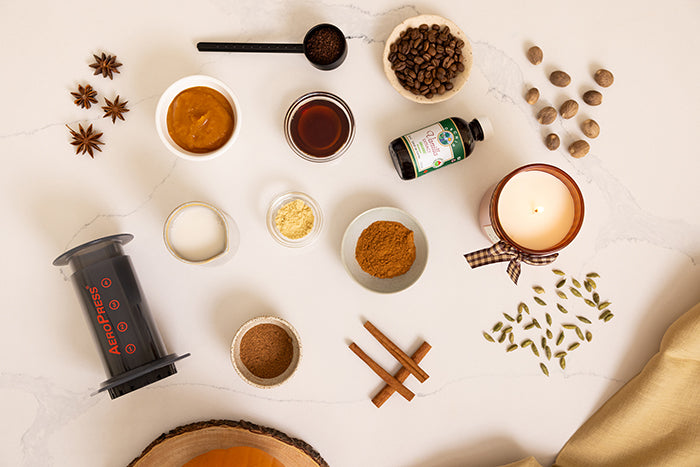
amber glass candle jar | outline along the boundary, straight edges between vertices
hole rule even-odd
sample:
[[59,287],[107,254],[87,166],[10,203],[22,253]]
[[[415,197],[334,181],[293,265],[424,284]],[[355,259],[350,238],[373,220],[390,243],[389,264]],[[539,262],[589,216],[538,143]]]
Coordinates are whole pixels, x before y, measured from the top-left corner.
[[494,243],[503,241],[526,253],[533,255],[547,255],[558,251],[570,244],[580,231],[584,216],[584,200],[579,187],[569,175],[557,167],[545,164],[531,164],[519,168],[511,172],[487,192],[481,202],[479,213],[480,223],[485,234]]

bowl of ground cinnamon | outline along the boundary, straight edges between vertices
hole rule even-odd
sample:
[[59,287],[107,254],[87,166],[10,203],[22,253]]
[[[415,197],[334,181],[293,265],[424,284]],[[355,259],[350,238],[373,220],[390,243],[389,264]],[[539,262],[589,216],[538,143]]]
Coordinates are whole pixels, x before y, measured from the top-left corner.
[[367,289],[381,293],[395,293],[408,288],[418,280],[425,268],[428,256],[428,245],[426,236],[419,222],[406,212],[394,207],[378,207],[364,212],[352,221],[346,230],[341,243],[341,258],[346,269],[352,278]]
[[231,360],[234,368],[244,381],[258,388],[269,388],[278,386],[290,378],[298,366],[301,356],[301,345],[299,335],[291,324],[280,318],[269,316],[261,316],[248,321],[241,326],[234,336],[231,347]]

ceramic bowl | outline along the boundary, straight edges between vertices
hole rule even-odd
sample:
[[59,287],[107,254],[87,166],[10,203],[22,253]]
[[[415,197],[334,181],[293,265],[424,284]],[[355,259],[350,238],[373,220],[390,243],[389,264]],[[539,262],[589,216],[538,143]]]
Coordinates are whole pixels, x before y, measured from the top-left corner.
[[[176,155],[184,159],[194,161],[204,161],[213,159],[228,151],[237,138],[241,127],[241,118],[240,107],[237,97],[228,86],[215,78],[203,75],[194,75],[180,79],[168,87],[161,96],[157,105],[155,119],[157,132],[165,147]],[[234,113],[234,129],[228,141],[218,149],[204,153],[190,152],[176,144],[169,134],[167,126],[167,115],[170,104],[178,94],[186,89],[199,86],[207,87],[219,92],[229,101]]]
[[[449,20],[436,15],[420,15],[406,20],[399,24],[391,33],[386,42],[383,57],[383,65],[385,74],[390,83],[399,94],[412,101],[423,104],[431,104],[445,101],[451,98],[459,92],[465,84],[470,74],[473,63],[473,57],[470,42],[464,33],[456,24]],[[435,24],[448,26],[452,35],[464,41],[464,45],[462,51],[463,63],[465,67],[464,71],[460,73],[452,80],[453,88],[441,95],[436,94],[429,99],[421,95],[416,95],[405,89],[400,83],[394,72],[391,68],[391,63],[388,58],[390,53],[390,47],[399,37],[402,32],[410,27],[418,27],[422,24],[426,24],[430,26]]]
[[[347,271],[354,280],[367,289],[380,293],[393,293],[401,291],[409,287],[417,281],[423,272],[427,263],[428,255],[428,242],[422,227],[415,218],[400,209],[392,207],[378,207],[364,212],[354,219],[346,230],[341,243],[341,259]],[[414,232],[414,241],[416,249],[416,258],[409,271],[399,276],[385,279],[375,277],[363,271],[355,258],[355,248],[362,231],[375,221],[397,221]]]
[[[243,324],[236,333],[231,344],[231,360],[235,370],[243,380],[255,387],[266,389],[278,386],[288,380],[295,372],[299,364],[301,358],[302,352],[301,340],[297,332],[291,324],[281,318],[270,316],[260,316],[252,319]],[[261,378],[250,372],[241,359],[240,354],[240,346],[243,336],[252,328],[261,324],[273,324],[278,326],[286,331],[292,341],[293,354],[291,362],[287,369],[277,377],[271,378]]]
[[[320,207],[314,199],[304,193],[298,192],[288,192],[275,197],[272,201],[267,212],[266,221],[268,231],[275,240],[282,245],[293,248],[303,247],[311,244],[319,235],[323,226],[323,215]],[[311,208],[314,218],[314,223],[311,231],[306,235],[298,239],[292,239],[283,235],[278,228],[275,221],[279,209],[287,204],[298,199],[302,201]]]

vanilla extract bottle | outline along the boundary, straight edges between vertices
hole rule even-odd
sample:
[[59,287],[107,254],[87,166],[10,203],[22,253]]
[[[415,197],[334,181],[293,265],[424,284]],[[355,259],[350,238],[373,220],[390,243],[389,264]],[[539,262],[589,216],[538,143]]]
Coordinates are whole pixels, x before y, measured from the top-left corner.
[[401,179],[410,180],[466,158],[473,152],[476,142],[485,140],[493,131],[490,120],[484,116],[474,119],[470,122],[458,117],[450,117],[418,130],[395,139],[389,144],[389,151],[394,165]]

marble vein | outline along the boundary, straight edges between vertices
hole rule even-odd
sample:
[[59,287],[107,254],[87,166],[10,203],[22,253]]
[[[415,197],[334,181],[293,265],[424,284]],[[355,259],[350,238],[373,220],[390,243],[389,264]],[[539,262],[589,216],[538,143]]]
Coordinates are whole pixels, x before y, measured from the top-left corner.
[[20,374],[0,373],[0,388],[18,390],[33,395],[37,402],[37,410],[33,422],[21,437],[21,447],[23,455],[23,465],[29,466],[50,465],[54,464],[49,448],[49,440],[53,434],[62,428],[68,423],[100,402],[100,398],[92,398],[86,393],[70,391],[60,387],[45,377],[38,377]]
[[178,163],[178,159],[174,158],[172,163],[168,171],[161,179],[151,190],[143,201],[134,208],[125,213],[109,214],[97,214],[92,219],[81,226],[67,242],[65,248],[67,250],[78,235],[87,228],[99,219],[104,218],[124,218],[132,215],[140,210],[150,202],[159,188],[163,186],[168,180],[174,171]]
[[[61,127],[65,128],[66,123],[68,125],[89,122],[94,124],[95,123],[103,121],[103,117],[102,116],[89,119],[74,119],[70,121],[57,123],[49,123],[37,128],[12,133],[0,134],[0,140],[9,139],[19,137],[28,137],[36,135],[36,134],[55,127]],[[129,101],[128,109],[132,110],[141,104],[146,101],[157,98],[160,96],[154,95],[137,100],[133,104]]]

